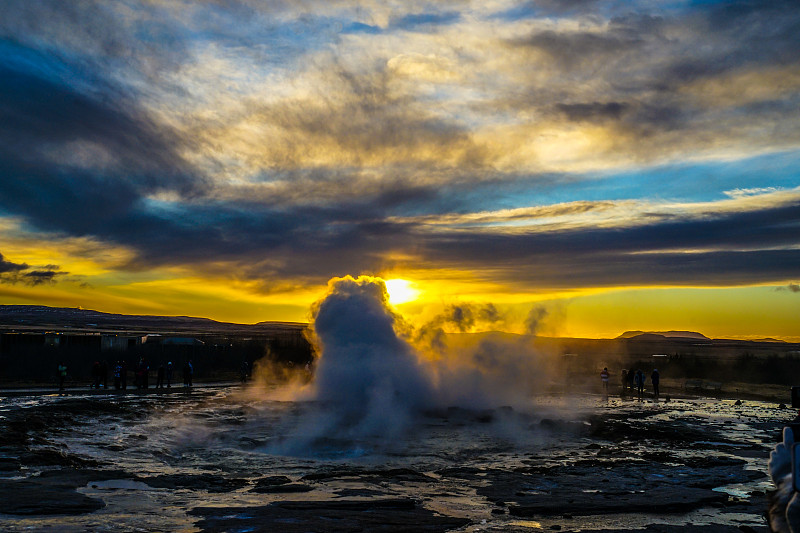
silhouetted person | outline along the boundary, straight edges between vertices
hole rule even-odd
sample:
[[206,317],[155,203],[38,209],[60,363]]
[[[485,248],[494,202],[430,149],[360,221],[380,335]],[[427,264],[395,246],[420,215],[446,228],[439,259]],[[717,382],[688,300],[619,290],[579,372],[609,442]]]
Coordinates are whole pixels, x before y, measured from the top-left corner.
[[636,373],[634,369],[632,368],[631,368],[628,373],[629,387],[632,392],[635,390],[635,377]]
[[637,388],[638,396],[641,400],[643,393],[643,389],[645,380],[645,376],[641,370],[637,370],[635,376],[635,383]]
[[101,363],[101,372],[104,391],[105,390],[109,387],[107,387],[108,379],[108,365],[107,361],[103,360]]
[[90,388],[99,389],[101,382],[101,367],[99,361],[94,361],[92,368],[91,373],[93,380],[93,382]]
[[166,373],[167,388],[171,388],[171,383],[173,376],[173,365],[171,361],[167,362]]
[[193,371],[193,366],[190,359],[185,364],[183,368],[183,379],[185,387],[192,387]]
[[628,374],[627,370],[623,369],[621,373],[621,396],[624,397],[626,396],[626,390],[628,386]]
[[149,368],[145,362],[144,358],[141,358],[137,369],[137,387],[147,389],[148,387],[148,374]]
[[658,399],[659,395],[659,389],[660,375],[657,369],[654,369],[651,375],[651,381],[653,388],[654,398]]
[[114,386],[115,390],[119,390],[122,385],[122,377],[123,367],[121,362],[117,361],[114,368]]
[[63,362],[59,362],[58,369],[57,373],[59,386],[59,391],[64,390],[64,384],[67,374],[67,368]]
[[604,394],[607,398],[608,394],[609,374],[607,367],[604,367],[600,374],[601,381],[603,389]]
[[122,389],[125,390],[127,389],[127,380],[128,372],[127,361],[123,360],[121,363],[121,381]]
[[165,369],[163,364],[160,364],[157,370],[157,383],[156,388],[163,388],[164,385]]
[[249,366],[248,362],[245,360],[241,362],[240,371],[240,377],[241,383],[246,383],[249,372]]

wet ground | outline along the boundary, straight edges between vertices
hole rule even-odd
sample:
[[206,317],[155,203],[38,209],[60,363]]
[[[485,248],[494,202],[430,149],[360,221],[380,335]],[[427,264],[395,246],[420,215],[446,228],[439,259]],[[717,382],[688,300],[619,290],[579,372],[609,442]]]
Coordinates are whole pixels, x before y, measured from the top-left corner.
[[332,531],[438,532],[449,531],[765,531],[766,492],[773,488],[766,474],[767,458],[783,426],[795,413],[770,403],[696,398],[660,402],[580,397],[536,397],[526,409],[504,407],[478,411],[455,408],[433,410],[408,421],[387,439],[354,437],[342,426],[322,432],[312,430],[325,426],[325,407],[311,403],[266,401],[237,388],[198,388],[190,392],[107,394],[26,394],[0,397],[0,529],[4,531]]

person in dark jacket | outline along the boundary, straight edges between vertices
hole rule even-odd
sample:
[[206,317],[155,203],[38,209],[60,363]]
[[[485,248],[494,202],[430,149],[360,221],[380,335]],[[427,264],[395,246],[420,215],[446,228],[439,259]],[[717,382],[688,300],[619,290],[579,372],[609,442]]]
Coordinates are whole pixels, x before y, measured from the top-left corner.
[[58,367],[57,374],[59,387],[59,391],[64,391],[64,383],[67,376],[67,366],[63,362],[59,362]]
[[641,369],[636,371],[634,379],[637,389],[638,397],[641,399],[643,395],[643,390],[644,384],[646,379]]
[[148,383],[149,377],[149,367],[143,358],[140,359],[136,374],[137,380],[137,388],[143,389],[147,389],[149,385]]
[[654,369],[651,375],[651,381],[653,388],[654,398],[658,400],[659,394],[659,389],[660,375],[657,369]]
[[121,362],[118,360],[114,368],[114,386],[115,390],[119,390],[122,385],[122,378],[123,366]]
[[102,376],[101,375],[102,370],[99,361],[94,361],[92,368],[91,373],[93,380],[92,384],[90,388],[96,389],[100,388]]

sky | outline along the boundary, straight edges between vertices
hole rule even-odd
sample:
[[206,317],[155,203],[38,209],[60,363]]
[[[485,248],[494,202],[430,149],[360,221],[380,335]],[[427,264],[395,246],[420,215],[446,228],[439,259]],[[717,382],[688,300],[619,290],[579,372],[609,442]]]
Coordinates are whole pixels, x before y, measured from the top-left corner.
[[496,310],[473,328],[570,336],[613,337],[627,330],[695,330],[716,337],[800,339],[800,11],[794,1],[605,1],[601,0],[463,1],[236,0],[195,2],[177,0],[63,1],[7,0],[0,4],[0,303],[81,307],[109,312],[199,316],[244,323],[272,320],[304,321],[332,277],[368,275],[405,280],[410,300],[396,306],[410,320],[427,320],[454,305]]

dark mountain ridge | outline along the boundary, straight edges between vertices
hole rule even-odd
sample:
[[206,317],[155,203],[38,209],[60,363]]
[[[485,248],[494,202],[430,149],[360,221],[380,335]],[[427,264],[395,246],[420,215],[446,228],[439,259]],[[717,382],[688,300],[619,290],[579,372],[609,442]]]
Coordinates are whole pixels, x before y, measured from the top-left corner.
[[256,324],[241,324],[217,321],[205,318],[182,316],[134,315],[108,313],[80,308],[65,308],[34,305],[0,305],[0,327],[7,330],[34,331],[45,329],[60,329],[65,328],[76,331],[137,331],[157,333],[167,332],[186,333],[194,332],[217,333],[270,333],[281,330],[303,330],[307,325],[303,323],[283,322],[260,322]]

